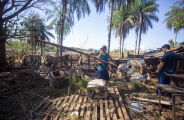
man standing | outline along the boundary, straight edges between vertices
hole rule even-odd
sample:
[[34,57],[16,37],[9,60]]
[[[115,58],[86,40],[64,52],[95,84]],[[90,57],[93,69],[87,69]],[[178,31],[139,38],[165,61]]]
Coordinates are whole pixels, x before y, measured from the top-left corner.
[[[157,69],[156,71],[158,74],[158,83],[161,84],[170,84],[170,80],[168,76],[165,74],[174,74],[176,72],[176,68],[177,64],[178,56],[177,54],[171,51],[170,50],[170,46],[167,44],[166,44],[162,46],[162,50],[164,53],[164,55],[162,56],[160,64],[159,64]],[[165,93],[166,97],[167,96],[171,95],[169,93]],[[158,91],[157,89],[157,93],[158,95]]]

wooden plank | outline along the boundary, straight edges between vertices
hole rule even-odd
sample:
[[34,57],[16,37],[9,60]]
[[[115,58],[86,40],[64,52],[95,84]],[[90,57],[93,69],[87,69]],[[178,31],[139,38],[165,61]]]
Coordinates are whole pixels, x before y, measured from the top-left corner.
[[[124,120],[124,118],[120,107],[118,101],[119,100],[115,98],[114,100],[115,102],[116,108],[118,112],[118,114],[120,118],[120,120]],[[110,90],[111,92],[109,93],[115,93],[114,89],[112,87]]]
[[62,102],[64,99],[65,98],[59,98],[57,101],[56,106],[59,106]]
[[121,96],[120,95],[118,90],[116,86],[114,89],[116,93],[116,95],[117,93],[119,97],[119,101],[121,109],[123,113],[124,117],[125,120],[130,120],[130,118],[128,114],[124,104]]
[[49,117],[53,109],[50,109],[46,116],[45,116],[43,120],[48,120]]
[[43,111],[47,108],[48,108],[51,103],[49,102],[47,102],[39,111],[39,112]]
[[69,110],[71,113],[74,109],[74,105],[75,106],[78,99],[79,95],[76,95],[73,101],[72,100],[72,105],[70,106]]
[[91,101],[88,97],[87,107],[86,105],[87,109],[85,117],[85,120],[91,120],[91,115],[89,115],[93,112],[91,112],[92,108],[91,106],[92,100]]
[[56,103],[56,101],[54,101],[49,109],[47,115],[42,119],[44,120],[48,120],[49,117],[51,113],[54,109],[54,107],[53,107]]
[[67,104],[68,99],[69,101],[70,96],[66,96],[63,101],[62,103],[58,108],[58,110],[62,110]]
[[75,96],[76,95],[71,95],[68,102],[66,104],[66,108],[65,106],[64,110],[66,113],[69,109],[70,105],[72,101]]
[[103,102],[104,101],[100,100],[100,120],[104,120],[103,109]]
[[170,92],[168,93],[173,93],[178,94],[176,93],[180,94],[184,94],[184,88],[178,87],[174,85],[158,84],[156,84],[157,87],[163,89],[165,91]]
[[97,120],[97,101],[93,103],[93,107],[92,120]]
[[110,111],[112,115],[113,116],[111,116],[113,120],[117,120],[117,117],[114,105],[112,97],[111,97],[109,101],[110,105]]
[[105,109],[106,115],[105,115],[107,120],[110,120],[110,116],[109,112],[110,112],[108,104],[108,102],[109,101],[105,100]]
[[[158,98],[154,99],[152,99],[140,97],[135,97],[133,96],[132,98],[139,101],[149,102],[152,103],[159,104],[159,101],[160,100],[155,100]],[[167,105],[167,106],[171,106],[172,105],[170,101],[162,101],[161,99],[160,103],[161,102],[160,104]],[[179,103],[178,102],[178,104],[179,104]]]
[[[38,109],[40,109],[40,107],[48,100],[44,99],[34,110],[34,112],[37,112]],[[49,98],[48,96],[47,99]]]
[[65,98],[63,102],[60,106],[59,109],[59,111],[54,119],[54,120],[58,120],[59,116],[66,105],[67,101],[69,100],[69,96],[65,97]]
[[84,114],[84,110],[86,105],[87,97],[86,95],[84,98],[84,99],[83,103],[81,107],[80,117],[81,115],[83,118]]
[[75,111],[79,111],[79,109],[82,103],[83,97],[84,96],[79,96],[79,100],[75,108],[74,107]]

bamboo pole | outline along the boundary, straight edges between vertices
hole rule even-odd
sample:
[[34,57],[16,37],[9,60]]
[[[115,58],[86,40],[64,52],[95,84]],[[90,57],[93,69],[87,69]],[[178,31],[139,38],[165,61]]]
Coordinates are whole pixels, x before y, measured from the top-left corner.
[[100,58],[97,57],[83,52],[81,51],[76,50],[68,47],[57,45],[59,44],[52,43],[45,41],[41,40],[37,40],[35,41],[47,44],[58,47],[68,50],[82,54],[88,57],[90,57],[98,60],[107,64],[109,64],[117,68],[117,66],[115,64],[108,62],[105,61],[100,59]]

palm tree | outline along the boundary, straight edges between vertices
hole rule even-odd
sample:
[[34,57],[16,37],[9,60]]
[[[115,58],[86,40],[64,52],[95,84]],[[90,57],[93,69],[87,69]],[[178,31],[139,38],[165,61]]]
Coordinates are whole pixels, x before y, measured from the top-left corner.
[[48,31],[50,30],[49,27],[47,27],[41,18],[38,17],[40,16],[34,15],[30,15],[27,19],[26,17],[22,23],[21,23],[23,27],[22,28],[20,32],[23,31],[25,31],[27,35],[28,37],[29,35],[29,38],[27,42],[30,44],[32,44],[32,50],[33,52],[33,47],[34,47],[36,51],[36,45],[40,45],[42,50],[42,45],[43,45],[42,43],[38,43],[37,44],[36,39],[47,40],[45,41],[50,41],[50,38],[49,37],[55,38],[53,34],[50,32]]
[[108,2],[110,5],[110,9],[109,24],[108,28],[109,26],[108,30],[109,28],[108,33],[108,55],[110,53],[110,49],[111,37],[112,23],[112,21],[113,11],[115,7],[120,7],[122,0],[92,0],[92,1],[95,5],[97,12],[102,12],[105,8],[105,6]]
[[129,32],[130,28],[133,28],[134,24],[133,17],[129,11],[129,10],[126,6],[122,6],[124,7],[119,10],[115,10],[112,18],[112,27],[115,32],[116,37],[119,36],[120,38],[120,58],[124,57],[123,56],[124,46],[124,42],[126,37]]
[[[47,26],[51,29],[54,29],[57,36],[57,43],[60,44],[61,36],[61,24],[62,12],[61,7],[60,7],[55,4],[53,4],[53,8],[52,9],[47,11],[48,17],[48,21],[50,21],[50,24]],[[72,27],[73,27],[74,23],[74,17],[73,15],[69,13],[69,10],[65,11],[67,12],[66,14],[63,33],[63,37],[64,39],[66,35],[67,36],[70,32]],[[58,56],[59,49],[57,48],[56,56]]]
[[[84,18],[85,14],[89,14],[90,12],[90,10],[87,0],[62,0],[61,3],[61,11],[59,13],[60,15],[58,16],[59,18],[58,24],[60,24],[60,31],[58,30],[60,34],[60,45],[63,46],[63,42],[64,30],[65,24],[68,18],[69,19],[74,19],[74,15],[75,13],[78,19],[78,20],[83,16]],[[60,56],[62,56],[62,48],[60,51]]]
[[183,17],[184,11],[184,7],[181,6],[184,5],[184,2],[181,2],[181,4],[177,5],[179,3],[175,3],[174,6],[173,5],[170,11],[168,11],[165,15],[168,17],[164,20],[168,23],[166,23],[168,29],[171,30],[173,29],[175,35],[174,42],[174,46],[176,46],[176,43],[177,35],[180,29],[184,28],[184,22]]
[[[158,18],[155,13],[158,11],[158,6],[159,6],[156,2],[156,0],[135,0],[135,2],[133,3],[131,7],[133,15],[135,16],[136,32],[136,46],[137,45],[138,31],[139,33],[139,38],[138,51],[138,55],[140,51],[141,37],[142,33],[146,33],[149,27],[151,28],[153,27],[152,25],[152,21],[156,21],[157,23],[158,19]],[[136,50],[136,48],[137,46],[135,48],[135,52]]]

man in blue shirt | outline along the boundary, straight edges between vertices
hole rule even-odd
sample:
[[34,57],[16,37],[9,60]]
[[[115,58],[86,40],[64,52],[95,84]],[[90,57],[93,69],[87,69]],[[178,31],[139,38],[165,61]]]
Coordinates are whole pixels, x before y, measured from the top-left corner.
[[[108,68],[108,64],[106,63],[101,62],[98,66],[98,79],[102,79],[107,81],[108,80],[109,80]],[[100,59],[105,61],[108,62],[110,58],[111,61],[112,59],[108,54],[107,52],[106,54],[107,48],[104,44],[100,50],[100,55],[99,53],[98,58],[100,58]]]
[[[159,64],[156,72],[158,73],[158,83],[161,84],[170,84],[170,80],[168,76],[165,74],[174,74],[176,72],[176,68],[177,64],[178,56],[177,54],[171,51],[170,50],[170,46],[167,44],[166,44],[162,46],[162,49],[164,53],[164,55],[162,56],[160,64]],[[169,93],[165,93],[166,97],[167,96],[171,95]],[[157,89],[157,93],[158,95],[158,91]]]

